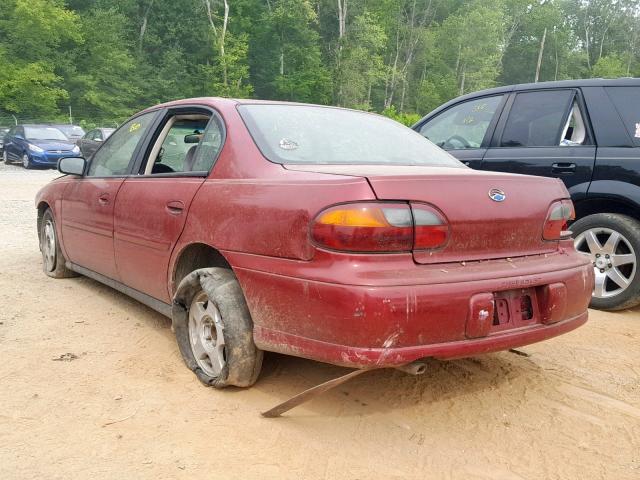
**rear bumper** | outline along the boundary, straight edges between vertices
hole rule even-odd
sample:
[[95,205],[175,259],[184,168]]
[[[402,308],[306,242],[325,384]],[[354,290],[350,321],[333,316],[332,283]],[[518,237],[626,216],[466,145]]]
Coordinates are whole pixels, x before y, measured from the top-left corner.
[[290,354],[334,364],[352,367],[363,368],[401,366],[423,358],[432,357],[440,359],[455,359],[511,349],[539,342],[574,330],[587,322],[588,312],[586,311],[575,317],[550,325],[541,325],[510,331],[482,338],[468,339],[457,341],[397,348],[372,348],[352,347],[327,343],[258,327],[255,332],[256,341],[262,348],[281,353]]
[[[425,357],[456,358],[512,348],[536,342],[565,333],[585,323],[593,285],[593,269],[587,259],[570,248],[557,254],[528,257],[511,261],[501,260],[462,264],[419,266],[398,256],[392,274],[381,268],[360,278],[362,285],[337,283],[346,279],[354,281],[352,258],[334,261],[330,270],[321,269],[322,259],[318,259],[318,276],[332,272],[336,280],[309,278],[314,269],[283,266],[281,260],[274,260],[270,268],[255,270],[270,264],[232,254],[230,259],[245,294],[254,322],[254,339],[259,348],[336,364],[355,367],[397,366]],[[534,322],[493,327],[492,298],[499,292],[534,292],[537,314]]]

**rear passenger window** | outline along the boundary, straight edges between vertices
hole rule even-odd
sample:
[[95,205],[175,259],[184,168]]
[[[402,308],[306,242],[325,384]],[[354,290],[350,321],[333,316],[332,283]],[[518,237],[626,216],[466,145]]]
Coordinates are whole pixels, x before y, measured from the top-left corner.
[[161,174],[200,173],[207,174],[211,168],[221,149],[223,142],[224,131],[221,123],[217,116],[203,113],[175,114],[169,118],[162,128],[148,158],[147,163],[142,173],[146,175]]
[[640,87],[607,87],[605,88],[615,107],[619,113],[629,134],[633,140],[636,146],[640,146]]
[[501,142],[501,147],[526,147],[559,146],[565,130],[569,109],[573,102],[574,90],[551,90],[549,91],[542,91],[519,93],[516,97],[508,117]]

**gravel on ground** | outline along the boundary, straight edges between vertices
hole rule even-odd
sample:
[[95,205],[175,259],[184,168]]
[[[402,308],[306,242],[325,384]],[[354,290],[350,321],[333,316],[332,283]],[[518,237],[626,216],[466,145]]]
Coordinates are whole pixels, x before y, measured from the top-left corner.
[[347,372],[341,368],[292,357],[267,354],[262,375],[254,388],[218,390],[204,388],[183,364],[167,319],[122,294],[84,277],[54,281],[43,274],[36,233],[35,192],[58,173],[0,165],[0,439],[0,479],[163,479],[167,478],[256,479],[590,479],[640,479],[640,310],[608,313],[593,311],[586,326],[561,337],[519,349],[527,355],[504,352],[449,362],[429,361],[426,374],[416,377],[390,370],[366,373],[278,419],[263,419],[258,413],[311,386]]

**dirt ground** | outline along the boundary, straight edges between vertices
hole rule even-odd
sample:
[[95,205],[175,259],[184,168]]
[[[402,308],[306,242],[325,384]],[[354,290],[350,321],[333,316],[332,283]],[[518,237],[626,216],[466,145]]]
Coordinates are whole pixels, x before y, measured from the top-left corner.
[[367,373],[278,419],[263,419],[259,412],[310,386],[346,372],[338,367],[277,355],[267,355],[262,376],[253,388],[217,391],[203,387],[183,364],[167,319],[121,294],[86,278],[54,280],[43,275],[36,237],[33,198],[38,188],[57,174],[50,171],[28,171],[2,164],[0,168],[0,445],[0,479],[228,478],[259,479],[635,479],[640,479],[640,310],[611,313],[591,312],[590,323],[576,331],[544,343],[521,348],[529,357],[506,352],[451,362],[429,361],[427,374],[416,378],[395,370]]

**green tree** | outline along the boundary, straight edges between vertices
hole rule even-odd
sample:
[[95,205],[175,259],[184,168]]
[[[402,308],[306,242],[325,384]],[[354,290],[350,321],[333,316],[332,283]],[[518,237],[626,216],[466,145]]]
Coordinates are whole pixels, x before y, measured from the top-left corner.
[[329,103],[331,88],[329,72],[324,65],[319,44],[320,38],[317,30],[317,17],[310,3],[305,0],[275,0],[269,4],[260,19],[261,28],[257,28],[251,46],[252,72],[256,85],[256,92],[259,96],[284,100],[319,103]]
[[367,11],[355,17],[341,43],[341,50],[336,72],[337,92],[337,99],[339,105],[368,110],[372,109],[371,98],[372,88],[384,80],[386,71],[383,56],[383,52],[387,39],[385,32],[374,15]]
[[621,77],[627,74],[627,63],[620,55],[612,54],[611,55],[600,57],[597,61],[592,70],[593,76],[603,78],[616,78]]
[[59,112],[58,103],[68,98],[68,93],[64,86],[62,78],[56,70],[56,66],[61,59],[60,48],[71,49],[82,42],[77,14],[66,9],[63,2],[59,0],[5,0],[0,7],[0,18],[5,19],[0,24],[0,105],[0,109],[29,116],[54,117]]

